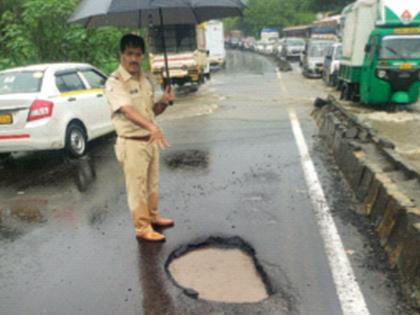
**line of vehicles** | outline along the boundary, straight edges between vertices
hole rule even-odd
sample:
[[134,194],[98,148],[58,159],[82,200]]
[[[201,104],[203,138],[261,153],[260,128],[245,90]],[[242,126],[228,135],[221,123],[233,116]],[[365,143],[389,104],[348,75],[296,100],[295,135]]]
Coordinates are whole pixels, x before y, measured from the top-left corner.
[[[86,153],[88,141],[112,132],[111,114],[103,92],[107,76],[91,65],[80,63],[60,63],[28,66],[0,71],[0,159],[9,156],[12,152],[63,149],[72,157],[81,157]],[[164,67],[162,36],[164,34],[167,47],[170,78],[173,84],[180,86],[187,84],[199,85],[209,78],[211,69],[224,67],[225,59],[223,24],[221,21],[212,21],[199,25],[170,25],[163,28],[153,28],[149,30],[150,70],[157,84],[163,84],[167,79]]]
[[346,100],[360,102],[370,106],[392,107],[396,105],[406,105],[418,102],[420,91],[420,2],[416,0],[359,0],[344,8],[342,14],[321,19],[309,25],[291,27],[282,30],[282,39],[273,30],[269,32],[271,36],[261,34],[261,40],[257,41],[245,37],[244,42],[254,42],[249,48],[242,43],[238,43],[235,48],[247,49],[289,60],[298,60],[302,68],[302,73],[307,77],[318,78],[322,77],[327,84],[336,87],[341,93],[341,98]]

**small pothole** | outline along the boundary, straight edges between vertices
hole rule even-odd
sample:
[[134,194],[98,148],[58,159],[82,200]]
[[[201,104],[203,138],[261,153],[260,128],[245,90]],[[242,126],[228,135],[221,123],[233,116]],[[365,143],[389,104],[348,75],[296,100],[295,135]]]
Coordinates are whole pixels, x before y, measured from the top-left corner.
[[262,301],[269,297],[273,292],[269,283],[268,278],[256,260],[255,253],[251,247],[238,238],[228,239],[212,238],[205,242],[195,245],[191,245],[183,248],[174,253],[168,262],[167,269],[175,283],[184,290],[184,293],[191,297],[217,302],[232,303],[257,303]]
[[209,162],[209,156],[208,152],[201,151],[197,150],[187,150],[185,151],[181,151],[173,152],[165,156],[164,160],[168,167],[172,169],[180,169],[178,168],[187,169],[204,169],[208,168]]

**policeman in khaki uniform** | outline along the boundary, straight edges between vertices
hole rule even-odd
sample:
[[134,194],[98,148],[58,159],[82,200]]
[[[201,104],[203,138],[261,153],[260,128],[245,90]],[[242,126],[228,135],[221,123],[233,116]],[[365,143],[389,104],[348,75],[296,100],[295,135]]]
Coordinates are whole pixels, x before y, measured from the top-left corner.
[[120,44],[120,64],[117,70],[111,75],[106,84],[105,93],[112,112],[112,121],[118,136],[115,148],[117,159],[121,163],[125,176],[128,201],[137,238],[153,242],[160,242],[165,240],[165,236],[155,231],[152,226],[168,227],[174,224],[173,220],[162,218],[158,212],[159,186],[159,149],[164,149],[169,146],[163,134],[156,123],[155,116],[161,114],[175,97],[168,87],[159,102],[154,103],[154,90],[152,85],[141,69],[145,47],[144,40],[140,37],[132,34],[128,34],[122,37]]

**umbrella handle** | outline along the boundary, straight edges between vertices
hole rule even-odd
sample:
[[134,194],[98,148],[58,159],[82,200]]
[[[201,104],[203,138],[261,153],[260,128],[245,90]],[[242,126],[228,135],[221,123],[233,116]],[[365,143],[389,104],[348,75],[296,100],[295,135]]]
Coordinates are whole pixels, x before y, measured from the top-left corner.
[[[169,69],[167,52],[165,38],[165,34],[164,21],[162,8],[159,8],[159,12],[161,31],[161,35],[162,45],[164,56],[165,71],[167,76],[166,80],[164,77],[163,88],[165,89],[169,85],[171,89],[171,84],[170,73]],[[173,101],[169,101],[169,105],[173,105]]]
[[[164,91],[168,86],[171,91],[173,87],[172,86],[170,77],[168,80],[168,78],[164,78],[162,87]],[[174,103],[175,102],[171,101],[170,100],[169,105],[173,105]]]

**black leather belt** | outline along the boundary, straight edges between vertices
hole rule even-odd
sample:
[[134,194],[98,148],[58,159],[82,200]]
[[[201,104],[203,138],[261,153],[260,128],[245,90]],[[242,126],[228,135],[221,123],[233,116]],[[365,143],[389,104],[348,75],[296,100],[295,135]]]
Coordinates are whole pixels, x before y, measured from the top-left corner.
[[143,141],[146,142],[150,140],[150,135],[146,136],[141,136],[125,137],[120,137],[124,139],[139,141]]

